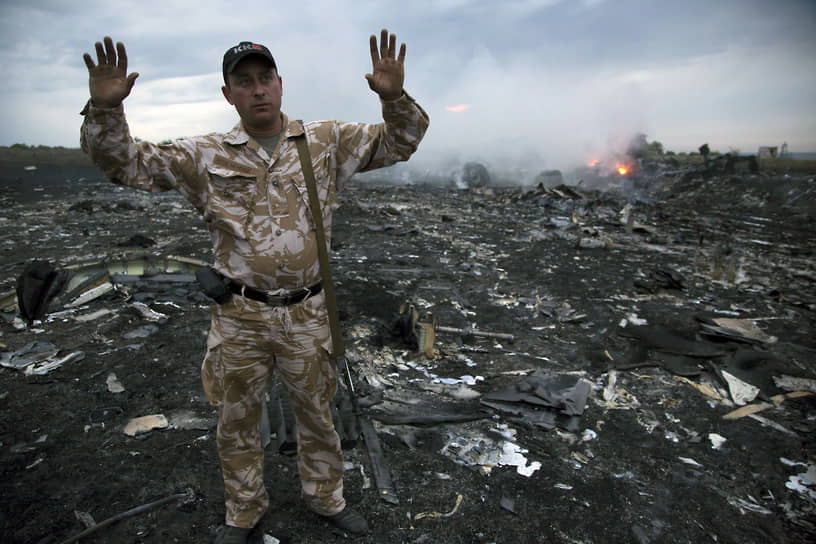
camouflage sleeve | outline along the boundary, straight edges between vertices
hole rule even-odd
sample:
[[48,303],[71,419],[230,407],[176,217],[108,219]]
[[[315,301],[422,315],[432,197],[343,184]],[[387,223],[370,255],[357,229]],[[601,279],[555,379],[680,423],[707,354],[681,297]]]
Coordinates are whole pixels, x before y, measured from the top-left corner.
[[84,118],[80,137],[81,147],[111,182],[151,192],[177,190],[190,200],[197,209],[202,210],[206,197],[206,170],[202,171],[196,163],[196,140],[179,140],[166,145],[158,145],[143,141],[135,142],[131,137],[122,105],[115,108],[97,108],[89,104],[83,111]]
[[342,189],[345,182],[355,173],[381,168],[407,159],[415,152],[429,125],[429,116],[406,92],[399,99],[391,101],[382,101],[382,110],[384,122],[375,125],[360,123],[339,123],[337,165],[338,170],[337,183],[338,189]]

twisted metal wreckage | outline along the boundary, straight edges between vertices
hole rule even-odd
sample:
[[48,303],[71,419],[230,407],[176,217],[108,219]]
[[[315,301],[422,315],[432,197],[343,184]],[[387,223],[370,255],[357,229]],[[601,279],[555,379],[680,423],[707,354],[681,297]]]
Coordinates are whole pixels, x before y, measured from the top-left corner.
[[[721,490],[723,500],[742,515],[780,516],[809,531],[816,500],[813,458],[786,454],[777,459],[790,474],[783,487],[793,496],[759,495],[737,479],[725,486],[711,467],[743,430],[732,425],[751,420],[779,438],[779,451],[806,452],[813,421],[805,404],[799,421],[795,407],[816,393],[812,364],[814,349],[805,333],[816,305],[812,289],[816,276],[806,244],[813,234],[793,238],[789,224],[757,212],[757,204],[786,191],[777,182],[767,194],[758,193],[762,178],[748,182],[687,172],[649,188],[658,199],[686,198],[669,212],[636,199],[621,199],[568,186],[447,191],[431,188],[353,186],[335,227],[335,266],[341,291],[360,295],[344,298],[343,319],[354,376],[354,405],[338,399],[335,421],[347,447],[357,442],[356,417],[364,413],[374,435],[414,450],[434,443],[434,452],[486,474],[505,464],[527,478],[541,472],[542,460],[549,460],[553,488],[563,493],[598,476],[592,466],[637,491],[628,500],[637,501],[649,479],[640,462],[605,438],[609,428],[623,428],[624,411],[651,442],[677,444],[676,459],[707,485]],[[170,253],[179,242],[163,243],[161,252],[133,254],[39,270],[37,296],[26,298],[24,289],[3,293],[0,308],[6,317],[20,310],[14,326],[21,331],[52,329],[68,318],[90,323],[111,311],[106,305],[124,303],[147,323],[124,333],[125,341],[140,342],[170,318],[158,310],[160,302],[204,310],[209,302],[195,287],[195,272],[206,261]],[[33,342],[2,353],[0,364],[30,373],[48,373],[82,356]],[[273,385],[264,426],[265,441],[287,454],[294,447],[291,408]],[[399,504],[400,486],[373,440],[366,440],[376,488],[384,502]],[[160,428],[208,428],[211,419],[175,413],[166,418],[122,422],[122,431],[136,436]],[[632,533],[643,543],[667,534],[666,513],[657,513],[653,524],[632,521]],[[788,200],[806,206],[808,185],[787,195]],[[697,212],[716,190],[723,206]],[[511,512],[524,506],[503,496],[501,507]],[[140,298],[159,285],[172,285],[175,290]],[[678,404],[700,405],[681,419]],[[107,376],[109,392],[124,386],[115,377]],[[730,426],[708,425],[715,420],[730,422]],[[784,205],[781,214],[800,212]],[[697,420],[687,415],[708,410]]]

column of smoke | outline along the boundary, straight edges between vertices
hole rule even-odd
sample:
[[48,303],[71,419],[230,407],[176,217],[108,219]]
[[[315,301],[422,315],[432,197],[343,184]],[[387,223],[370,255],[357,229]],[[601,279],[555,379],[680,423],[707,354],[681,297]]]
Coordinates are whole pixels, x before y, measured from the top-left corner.
[[579,66],[566,73],[563,68],[546,72],[530,67],[543,66],[540,59],[497,59],[487,50],[476,51],[465,65],[454,69],[443,93],[435,96],[422,96],[421,89],[436,89],[440,86],[436,80],[421,81],[428,74],[438,74],[438,70],[416,68],[412,73],[420,92],[418,98],[431,117],[430,127],[417,153],[405,164],[385,173],[393,182],[436,183],[454,187],[463,185],[462,173],[466,164],[473,162],[484,165],[490,174],[491,183],[499,185],[531,185],[542,171],[561,170],[566,183],[576,182],[571,173],[577,168],[585,167],[595,158],[605,159],[623,153],[635,134],[649,131],[645,119],[648,115],[647,102],[635,79],[624,74],[583,72]]
[[[631,169],[627,153],[633,140],[641,133],[635,131],[609,136],[604,143],[578,141],[573,145],[552,147],[544,151],[535,150],[534,139],[521,139],[518,152],[489,146],[484,151],[463,142],[462,148],[420,149],[408,162],[360,176],[362,180],[382,181],[398,184],[431,184],[460,189],[471,188],[474,184],[496,186],[533,186],[543,179],[555,179],[551,172],[559,170],[565,183],[572,184],[582,183],[596,189],[605,189],[620,185],[622,173],[618,171],[625,163],[627,169]],[[472,173],[474,165],[485,167],[490,179],[485,184],[481,176],[474,177]]]
[[438,121],[432,116],[431,128],[418,151],[408,162],[362,176],[362,178],[401,184],[432,184],[461,189],[470,187],[466,169],[474,164],[484,166],[489,174],[489,186],[531,186],[537,184],[545,172],[561,171],[565,183],[572,184],[587,182],[588,166],[593,165],[588,174],[594,174],[592,182],[597,189],[605,189],[620,183],[618,172],[620,158],[626,156],[632,141],[642,132],[629,123],[612,126],[590,128],[568,131],[552,125],[539,128],[534,120],[528,127],[520,123],[515,132],[493,133],[494,139],[474,137],[471,129],[454,129],[448,124]]

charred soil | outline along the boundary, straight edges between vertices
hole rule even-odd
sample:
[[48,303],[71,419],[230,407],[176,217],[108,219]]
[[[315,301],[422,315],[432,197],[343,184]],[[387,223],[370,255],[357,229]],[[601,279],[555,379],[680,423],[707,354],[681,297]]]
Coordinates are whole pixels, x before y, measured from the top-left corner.
[[[816,489],[798,477],[816,464],[816,395],[773,401],[769,397],[787,391],[766,387],[752,404],[770,404],[754,418],[723,419],[735,408],[717,371],[745,352],[774,363],[774,374],[814,379],[816,352],[814,177],[764,173],[713,177],[692,174],[642,179],[638,200],[623,192],[540,187],[454,190],[430,186],[355,184],[344,193],[334,223],[332,260],[348,353],[360,398],[378,431],[399,504],[389,504],[379,499],[364,444],[347,450],[346,492],[348,501],[367,517],[373,532],[355,541],[375,543],[567,542],[576,543],[812,542],[816,520]],[[12,353],[32,342],[51,342],[62,354],[83,354],[42,375],[0,367],[0,497],[0,541],[57,544],[83,531],[82,512],[97,522],[178,492],[188,495],[100,529],[80,542],[211,542],[223,518],[222,483],[214,438],[215,413],[205,400],[198,376],[209,322],[209,306],[194,284],[146,277],[117,285],[115,290],[69,311],[54,311],[41,323],[21,328],[9,312],[0,323],[2,350]],[[27,263],[40,258],[61,266],[137,253],[209,259],[209,236],[201,219],[177,194],[142,194],[106,183],[92,167],[58,167],[26,171],[16,164],[1,169],[2,291],[11,290]],[[578,430],[545,429],[481,405],[479,398],[539,369],[581,377],[592,385]],[[286,544],[351,540],[305,509],[300,499],[296,462],[271,446],[267,449],[265,477],[272,503],[259,529]],[[438,332],[434,358],[417,355],[392,329],[396,312],[407,299],[446,326],[514,334],[514,342]],[[754,323],[764,335],[758,340],[710,335],[700,325],[720,316]],[[164,413],[170,426],[131,437],[122,432],[130,418]],[[511,444],[520,447],[521,467],[500,465],[480,456]],[[438,416],[436,423],[392,424],[394,417]],[[669,348],[643,330],[685,340],[681,348]],[[439,414],[477,414],[471,422],[446,421]],[[148,322],[136,301],[165,316]],[[111,388],[111,373],[125,390]]]

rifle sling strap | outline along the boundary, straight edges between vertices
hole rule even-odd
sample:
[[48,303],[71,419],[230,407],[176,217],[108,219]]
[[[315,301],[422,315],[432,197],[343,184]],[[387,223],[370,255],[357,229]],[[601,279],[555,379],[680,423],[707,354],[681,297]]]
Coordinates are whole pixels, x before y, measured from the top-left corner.
[[316,183],[305,133],[302,121],[299,122],[304,131],[294,138],[296,143],[303,174],[307,185],[310,206],[316,234],[319,262],[322,281],[327,307],[332,341],[333,357],[338,358],[344,355],[344,345],[339,322],[339,317],[330,267],[322,213]]

